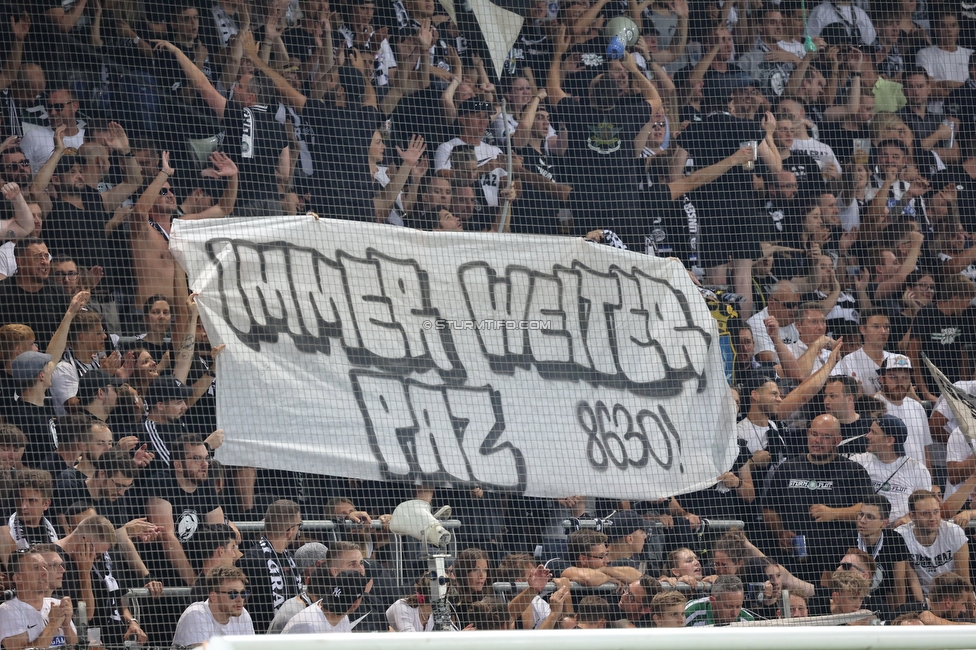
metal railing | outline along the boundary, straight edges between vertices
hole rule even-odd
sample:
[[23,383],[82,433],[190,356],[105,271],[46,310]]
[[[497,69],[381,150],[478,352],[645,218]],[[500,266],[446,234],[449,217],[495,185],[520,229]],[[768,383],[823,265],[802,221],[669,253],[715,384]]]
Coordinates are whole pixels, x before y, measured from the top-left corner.
[[[734,528],[742,528],[746,525],[740,520],[723,520],[707,519],[701,518],[703,523],[707,522],[707,530],[718,531],[725,531]],[[580,528],[587,529],[596,529],[602,526],[602,519],[564,519],[561,524],[565,528],[574,528],[577,524]],[[647,528],[662,529],[665,527],[663,523],[656,521],[647,521],[645,524]]]

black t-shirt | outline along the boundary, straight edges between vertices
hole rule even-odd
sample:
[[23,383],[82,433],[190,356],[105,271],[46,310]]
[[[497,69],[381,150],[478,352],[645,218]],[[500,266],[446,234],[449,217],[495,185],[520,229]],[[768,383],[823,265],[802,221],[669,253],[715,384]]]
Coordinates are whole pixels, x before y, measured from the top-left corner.
[[265,200],[277,200],[279,196],[276,173],[280,153],[288,144],[287,136],[283,125],[275,120],[274,113],[266,104],[247,107],[232,105],[227,107],[224,123],[227,135],[225,142],[228,154],[238,166],[240,187],[238,202],[243,203]]
[[806,537],[806,546],[810,557],[830,560],[845,540],[850,538],[854,524],[850,522],[817,522],[809,514],[810,507],[818,503],[833,508],[850,507],[860,502],[865,495],[873,494],[872,484],[869,476],[862,466],[845,458],[837,457],[829,463],[818,465],[810,462],[805,454],[787,460],[767,477],[767,490],[762,499],[762,507],[777,511],[785,529]]
[[[277,553],[268,543],[265,548],[258,544],[249,549],[238,563],[248,579],[248,587],[251,592],[248,602],[248,611],[251,616],[256,633],[264,633],[272,622],[278,607],[288,600],[298,595],[298,584],[291,565],[294,560],[291,551],[287,550],[283,553]],[[278,588],[274,591],[273,584]]]
[[309,128],[309,134],[306,139],[318,172],[317,183],[321,196],[316,198],[322,203],[322,211],[330,217],[374,222],[375,214],[372,201],[373,193],[373,179],[369,171],[368,150],[374,131],[381,125],[382,117],[375,108],[364,106],[358,109],[341,109],[320,100],[311,99],[306,103],[303,116]]
[[[872,579],[872,589],[866,603],[868,607],[874,610],[887,611],[887,597],[894,589],[895,565],[899,562],[910,562],[911,558],[906,544],[903,537],[890,529],[884,529],[879,544],[865,550],[874,557],[877,567],[875,575]],[[858,547],[856,537],[849,547]],[[909,565],[908,570],[913,570]]]
[[564,166],[569,182],[573,187],[572,200],[580,205],[603,211],[625,205],[629,197],[636,191],[641,167],[633,149],[633,143],[637,134],[650,118],[650,106],[646,103],[622,98],[611,111],[600,111],[568,97],[559,101],[553,112],[553,123],[565,126],[568,130],[569,140]]
[[[172,517],[175,535],[185,549],[197,531],[200,524],[205,522],[208,514],[219,507],[218,497],[211,481],[206,482],[191,493],[185,492],[178,483],[173,469],[158,472],[140,484],[140,499],[143,503],[142,512],[147,511],[150,499],[159,499],[168,502],[172,508]],[[142,556],[151,572],[165,581],[169,580],[182,585],[175,570],[167,560],[161,544],[157,542],[146,545],[146,551]]]
[[17,427],[28,438],[28,444],[22,462],[31,467],[41,467],[44,463],[46,458],[55,452],[54,422],[55,418],[55,413],[49,397],[45,397],[45,404],[40,407],[25,401],[15,394],[14,398],[7,416],[7,423]]
[[54,200],[51,212],[44,221],[44,238],[52,255],[72,257],[79,267],[90,268],[96,265],[106,267],[115,256],[129,252],[110,247],[105,235],[104,226],[109,217],[104,208],[100,193],[94,189],[86,187],[80,193],[84,209],[79,209],[70,203],[59,200]]
[[[766,135],[757,122],[738,118],[724,112],[708,115],[701,123],[693,123],[678,136],[678,144],[687,150],[697,170],[717,163],[738,151],[743,142],[755,141],[761,143]],[[698,192],[722,203],[725,214],[742,216],[755,214],[759,207],[752,185],[752,172],[737,165],[719,179],[703,188]]]
[[[921,350],[946,376],[952,383],[969,378],[962,375],[962,361],[967,324],[963,317],[944,315],[934,303],[923,308],[917,315],[912,327],[912,338],[921,342]],[[929,376],[927,380],[930,391],[938,388],[937,383]]]
[[783,170],[792,172],[796,177],[798,185],[798,193],[803,194],[821,193],[825,188],[825,183],[819,166],[813,157],[803,152],[791,152],[790,157],[783,161]]
[[0,325],[9,324],[27,324],[34,332],[38,348],[44,350],[61,321],[67,308],[68,302],[64,294],[50,281],[42,287],[40,291],[32,293],[23,290],[16,284],[16,275],[0,282]]
[[849,455],[857,453],[865,453],[867,446],[867,442],[866,435],[870,428],[874,420],[869,417],[862,416],[850,424],[840,423],[842,443],[839,448],[839,452],[845,455]]
[[[645,190],[644,197],[646,201],[648,219],[639,221],[640,228],[638,232],[631,233],[631,229],[618,230],[618,235],[622,237],[629,248],[643,252],[652,252],[659,257],[677,257],[688,267],[698,266],[698,240],[702,207],[702,203],[694,193],[686,194],[675,200],[671,198],[671,188],[666,184],[657,183]],[[637,235],[640,239],[631,243],[632,235]]]
[[[558,235],[558,225],[557,212],[560,206],[558,200],[540,191],[528,184],[524,184],[521,197],[513,205],[514,214],[511,220],[511,232],[523,234]],[[556,183],[555,170],[552,162],[554,158],[527,146],[515,152],[523,158],[523,164],[526,169]]]
[[87,504],[97,508],[98,501],[91,494],[86,484],[87,477],[76,469],[67,467],[56,479],[54,495],[50,512],[55,517],[60,514],[65,514],[71,505],[79,502]]
[[820,128],[820,141],[830,146],[839,161],[853,159],[855,139],[865,139],[870,140],[871,136],[869,129],[865,127],[855,130],[844,129],[839,122],[825,122]]

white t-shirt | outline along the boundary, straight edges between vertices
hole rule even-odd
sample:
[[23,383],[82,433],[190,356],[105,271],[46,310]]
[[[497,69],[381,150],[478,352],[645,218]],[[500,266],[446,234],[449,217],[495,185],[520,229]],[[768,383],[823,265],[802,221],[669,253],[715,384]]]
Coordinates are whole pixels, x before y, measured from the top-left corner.
[[886,498],[891,504],[890,522],[909,514],[908,498],[915,490],[931,490],[932,484],[931,474],[924,466],[913,458],[906,456],[897,458],[893,463],[887,464],[883,463],[872,453],[866,452],[852,455],[850,459],[863,466],[871,478],[873,487],[877,494]]
[[209,600],[198,602],[190,604],[180,617],[172,643],[173,647],[197,645],[201,644],[216,636],[239,635],[255,635],[251,618],[245,608],[240,617],[231,617],[225,626],[217,622],[210,610]]
[[902,535],[909,551],[912,566],[918,576],[923,592],[927,595],[932,581],[936,575],[954,570],[954,555],[967,541],[966,535],[962,528],[952,522],[942,521],[936,539],[930,547],[922,546],[917,540],[914,534],[915,523],[904,524],[895,530]]
[[304,601],[298,597],[289,599],[279,607],[267,631],[268,634],[280,634],[288,622],[296,615],[307,607]]
[[[821,349],[814,359],[810,374],[820,369],[827,361],[831,352],[826,349]],[[793,354],[796,359],[799,359],[810,347],[800,340],[795,341],[787,346]]]
[[774,430],[779,430],[771,419],[768,425],[762,426],[754,424],[747,416],[737,424],[737,438],[744,440],[749,451],[753,454],[760,450],[765,450],[768,446],[768,432],[771,428]]
[[873,45],[877,38],[877,33],[870,18],[864,10],[855,6],[841,6],[831,2],[824,2],[811,9],[807,26],[808,32],[811,37],[819,37],[824,28],[835,23],[841,23],[846,27],[849,34],[853,33],[851,26],[856,25],[860,33],[862,43],[866,46]]
[[[44,598],[40,612],[24,601],[15,598],[0,604],[0,642],[6,638],[16,636],[27,632],[29,645],[43,632],[49,621],[49,613],[52,607],[60,604],[59,600],[51,598]],[[62,647],[66,645],[66,639],[62,628],[55,634],[49,647]],[[70,625],[72,630],[76,630],[73,621]]]
[[830,146],[818,140],[810,138],[804,139],[795,139],[790,149],[793,152],[805,153],[815,159],[821,170],[828,163],[833,163],[842,173],[842,168],[835,154]]
[[[862,391],[865,396],[873,396],[882,388],[877,373],[881,366],[873,361],[864,351],[862,347],[847,356],[843,357],[831,373],[831,376],[842,375],[850,376],[859,380],[862,387]],[[884,350],[883,355],[883,362],[892,354]]]
[[[50,158],[54,151],[54,131],[49,127],[36,127],[25,131],[20,143],[21,149],[31,164],[32,174],[36,174],[43,165]],[[63,137],[66,149],[79,149],[85,142],[85,129],[81,127],[76,135]]]
[[[950,433],[959,426],[946,398],[943,394],[938,400],[934,406],[934,411],[943,415],[946,419],[945,431]],[[976,381],[965,381],[954,382],[953,386],[971,395],[976,395]]]
[[[747,324],[750,328],[753,335],[755,346],[754,350],[756,355],[764,351],[768,351],[772,352],[776,361],[779,362],[779,358],[775,351],[773,342],[766,330],[764,321],[769,317],[768,306],[747,320]],[[799,340],[799,335],[795,324],[785,325],[781,324],[779,330],[779,338],[784,344],[789,345]]]
[[434,627],[434,617],[430,616],[427,621],[426,625],[422,625],[418,608],[410,607],[403,598],[392,604],[386,611],[386,618],[391,628],[397,632],[408,632],[433,631]]
[[14,249],[16,242],[12,241],[8,241],[0,246],[0,274],[6,277],[11,277],[16,273],[17,267],[14,253]]
[[906,455],[913,458],[923,465],[926,465],[925,451],[927,447],[933,443],[924,407],[919,402],[907,397],[903,399],[901,405],[896,405],[886,398],[880,392],[874,397],[886,405],[886,413],[902,419],[908,430],[908,436],[904,446]]
[[917,65],[925,69],[928,74],[936,81],[942,81],[965,82],[969,77],[969,58],[973,50],[958,46],[954,52],[949,52],[933,46],[919,50],[916,59]]
[[348,616],[344,616],[335,627],[330,624],[320,606],[319,601],[307,607],[293,617],[283,629],[282,634],[342,633],[347,633],[353,631]]
[[[956,426],[953,430],[948,439],[946,453],[946,458],[947,462],[962,462],[967,460],[974,455],[973,448],[973,444],[965,437],[960,429]],[[946,499],[959,489],[961,484],[953,484],[947,480],[945,495]]]
[[[502,149],[483,141],[473,148],[478,168],[484,167],[478,182],[482,189],[486,205],[496,208],[499,204],[498,191],[503,178],[507,177],[507,172],[503,167]],[[435,171],[452,168],[451,153],[455,147],[467,145],[461,138],[454,138],[438,146],[435,156]]]

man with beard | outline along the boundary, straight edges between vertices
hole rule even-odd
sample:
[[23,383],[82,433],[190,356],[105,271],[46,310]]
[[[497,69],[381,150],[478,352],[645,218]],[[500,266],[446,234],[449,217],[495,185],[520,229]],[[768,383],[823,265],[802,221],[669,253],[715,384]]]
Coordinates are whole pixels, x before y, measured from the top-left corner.
[[905,442],[908,436],[907,427],[900,419],[890,414],[886,414],[877,419],[871,426],[867,433],[867,452],[852,455],[850,459],[863,466],[871,478],[876,494],[885,497],[891,504],[891,516],[895,525],[907,523],[908,507],[908,496],[919,490],[930,490],[932,486],[932,477],[928,470],[918,461],[910,456],[906,455]]
[[969,575],[968,539],[964,530],[953,522],[941,520],[940,499],[932,491],[920,490],[913,493],[909,498],[908,503],[911,522],[900,526],[896,530],[903,538],[910,553],[912,567],[917,575],[923,593],[928,594],[934,578],[941,573],[953,572],[967,580]]
[[[183,417],[187,410],[187,401],[192,395],[192,389],[171,374],[163,373],[148,386],[145,398],[149,411],[144,426],[149,446],[155,457],[167,466],[172,466],[174,452],[174,443],[180,436],[190,433],[187,424]],[[219,447],[224,435],[222,430],[217,429],[201,443],[208,446],[208,453]]]
[[148,520],[163,529],[161,548],[146,555],[155,566],[150,567],[154,576],[166,576],[172,582],[178,577],[191,587],[197,578],[184,550],[184,545],[193,538],[200,523],[224,524],[224,513],[219,504],[214,486],[208,479],[210,456],[204,441],[200,435],[186,434],[179,437],[172,446],[172,467],[159,472],[145,484],[147,498],[145,508]]
[[851,535],[862,497],[873,492],[870,478],[862,466],[838,455],[838,446],[841,440],[841,427],[836,417],[826,414],[813,418],[807,433],[808,453],[785,461],[767,481],[767,491],[762,500],[764,522],[779,542],[780,549],[787,552],[793,551],[795,537],[803,535],[807,553],[796,566],[804,580],[817,581],[823,571],[831,569],[841,542]]
[[885,405],[887,414],[897,417],[904,423],[908,430],[908,436],[905,445],[905,455],[913,458],[931,471],[931,460],[928,449],[933,442],[925,409],[917,400],[907,397],[912,387],[912,363],[905,355],[892,355],[885,360],[878,372],[882,388],[874,397]]
[[241,559],[240,564],[253,591],[249,604],[256,629],[263,632],[268,629],[278,610],[285,602],[301,593],[303,589],[303,578],[296,565],[294,557],[289,547],[298,537],[301,531],[302,519],[298,504],[288,500],[277,500],[269,506],[264,517],[264,535]]
[[244,607],[245,601],[250,592],[246,589],[246,578],[239,568],[232,566],[216,566],[208,574],[206,578],[209,588],[209,597],[206,601],[193,603],[184,611],[179,620],[173,640],[173,647],[192,647],[201,645],[214,636],[239,635],[254,635],[254,629],[250,615]]
[[77,120],[79,102],[72,90],[65,88],[53,90],[48,96],[46,106],[49,122],[48,126],[27,129],[21,141],[21,147],[31,164],[32,171],[36,174],[54,153],[57,141],[55,134],[59,128],[63,128],[64,145],[76,152],[84,144],[85,138],[84,123]]
[[[129,507],[131,500],[122,498],[133,485],[138,471],[134,462],[128,453],[118,448],[103,452],[97,460],[92,461],[94,472],[90,478],[74,470],[67,470],[58,480],[55,490],[55,512],[60,526],[65,530],[69,529],[67,511],[78,502],[94,506],[98,514],[108,518],[116,528],[121,527],[131,520]],[[93,424],[93,428],[108,430],[103,424]]]

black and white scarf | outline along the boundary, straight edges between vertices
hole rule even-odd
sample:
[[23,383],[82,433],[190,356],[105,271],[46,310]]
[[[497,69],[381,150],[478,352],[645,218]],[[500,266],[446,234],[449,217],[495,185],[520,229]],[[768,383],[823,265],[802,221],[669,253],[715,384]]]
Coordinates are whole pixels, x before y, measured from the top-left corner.
[[[9,518],[7,523],[10,534],[18,549],[26,549],[30,547],[32,542],[28,537],[26,527],[20,520],[15,511]],[[49,543],[54,543],[58,540],[58,536],[53,526],[47,519],[42,517],[40,526],[45,528]]]
[[[266,559],[272,596],[273,609],[275,613],[293,595],[303,594],[303,584],[301,575],[294,560],[292,553],[286,549],[280,555],[266,537],[262,537],[258,543]],[[282,557],[287,562],[296,585],[294,594],[288,594],[290,590],[286,588],[281,566]]]

